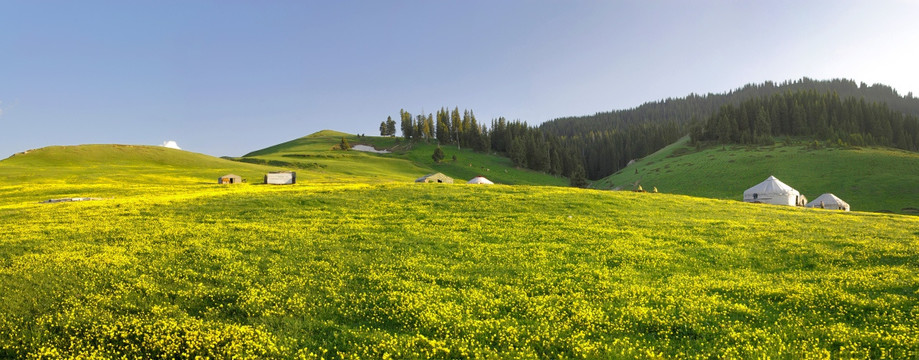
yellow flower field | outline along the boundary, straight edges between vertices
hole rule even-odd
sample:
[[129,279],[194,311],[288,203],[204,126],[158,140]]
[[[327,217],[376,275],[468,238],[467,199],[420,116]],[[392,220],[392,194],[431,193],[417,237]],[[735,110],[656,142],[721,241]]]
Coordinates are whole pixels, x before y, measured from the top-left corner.
[[[0,358],[456,358],[914,358],[919,355],[919,217],[807,210],[669,195],[595,191],[553,187],[330,183],[284,187],[196,185],[2,185],[0,193]],[[39,199],[78,195],[103,197],[105,200],[39,205]]]

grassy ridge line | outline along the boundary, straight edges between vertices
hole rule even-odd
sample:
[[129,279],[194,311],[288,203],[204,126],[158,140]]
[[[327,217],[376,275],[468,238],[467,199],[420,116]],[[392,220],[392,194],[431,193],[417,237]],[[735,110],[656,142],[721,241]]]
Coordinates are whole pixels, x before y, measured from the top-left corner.
[[351,138],[355,138],[354,135],[332,130],[322,130],[315,133],[255,151],[245,154],[244,157],[252,157],[264,155],[269,155],[284,152],[289,152],[293,149],[300,150],[322,151],[331,149],[327,145],[325,141],[310,141],[311,139],[320,138],[335,139],[340,140],[341,137]]
[[202,154],[156,146],[95,144],[72,146],[54,146],[38,149],[15,155],[0,162],[0,181],[7,184],[115,184],[199,184],[216,183],[218,177],[230,173],[235,173],[254,182],[259,182],[265,172],[278,169],[273,167],[235,162]]
[[811,200],[826,192],[835,194],[850,204],[855,211],[890,211],[900,213],[912,213],[902,210],[919,207],[919,164],[919,154],[892,149],[874,148],[849,149],[834,147],[815,148],[805,145],[781,145],[761,147],[727,146],[710,147],[699,151],[687,145],[689,139],[684,139],[594,184],[596,188],[622,187],[631,190],[633,182],[640,181],[645,190],[656,186],[661,192],[725,199],[741,200],[743,191],[772,175],[800,191]]
[[16,358],[45,352],[61,356],[150,357],[236,356],[270,358],[362,357],[366,358],[537,357],[726,357],[730,358],[913,357],[919,352],[919,219],[897,215],[831,212],[667,195],[530,186],[480,186],[392,183],[372,185],[245,186],[233,188],[203,186],[181,197],[152,195],[56,206],[30,204],[2,214],[5,225],[0,232],[0,354]]

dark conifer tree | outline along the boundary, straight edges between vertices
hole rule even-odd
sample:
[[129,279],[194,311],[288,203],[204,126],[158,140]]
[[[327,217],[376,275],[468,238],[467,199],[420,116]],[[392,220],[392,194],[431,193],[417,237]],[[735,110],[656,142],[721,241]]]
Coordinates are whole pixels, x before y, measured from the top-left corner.
[[439,163],[444,159],[445,155],[443,151],[439,145],[434,151],[432,155],[432,159],[433,159],[435,163]]
[[451,133],[449,123],[450,125],[449,111],[443,108],[442,108],[437,112],[436,129],[436,138],[439,144],[447,144],[451,143]]
[[429,141],[434,140],[435,136],[434,131],[435,133],[435,127],[433,115],[429,113],[423,120],[422,130],[425,141]]
[[451,127],[452,133],[453,143],[457,144],[457,147],[460,148],[461,147],[460,140],[461,133],[463,132],[462,123],[459,112],[458,107],[455,107],[451,114]]
[[583,167],[579,164],[575,164],[570,177],[570,186],[582,188],[587,186],[589,184],[586,178],[585,171]]
[[413,140],[414,126],[412,116],[411,114],[403,110],[400,110],[401,126],[403,137],[407,140]]
[[521,138],[517,137],[512,139],[508,153],[509,157],[514,165],[518,167],[527,167],[527,152],[526,146]]
[[395,136],[396,134],[396,123],[392,118],[388,116],[386,122],[387,135],[390,136]]

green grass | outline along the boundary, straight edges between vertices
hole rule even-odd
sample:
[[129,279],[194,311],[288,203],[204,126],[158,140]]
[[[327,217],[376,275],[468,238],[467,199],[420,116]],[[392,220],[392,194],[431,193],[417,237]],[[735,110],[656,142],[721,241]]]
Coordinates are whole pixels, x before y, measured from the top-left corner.
[[688,145],[686,138],[647,157],[611,176],[594,183],[593,187],[603,189],[619,187],[631,191],[633,182],[639,181],[646,191],[656,186],[660,192],[724,199],[741,200],[743,191],[773,175],[801,192],[810,200],[824,193],[833,193],[849,203],[854,211],[887,211],[899,213],[915,213],[910,208],[919,209],[919,158],[919,154],[905,151],[883,148],[865,148],[815,147],[804,145],[745,146],[715,146],[698,150]]
[[[362,137],[326,130],[310,135],[247,154],[243,157],[272,161],[299,164],[305,168],[332,177],[348,177],[365,182],[372,181],[411,181],[432,172],[441,172],[454,178],[459,182],[464,182],[478,175],[482,175],[497,183],[508,184],[547,185],[568,186],[567,178],[557,177],[524,169],[515,168],[508,158],[492,154],[477,153],[469,149],[458,149],[454,146],[442,146],[447,159],[437,165],[431,157],[437,145],[425,143],[411,143],[399,138],[366,136]],[[393,151],[388,154],[379,154],[355,151],[334,150],[343,136],[353,145],[362,144]],[[457,161],[451,160],[455,154]]]
[[[586,190],[555,186],[414,184],[412,171],[443,167],[448,174],[501,166],[499,158],[459,151],[457,163],[423,165],[432,145],[408,146],[388,137],[362,140],[397,151],[384,156],[331,150],[341,135],[326,133],[296,140],[255,157],[267,160],[295,159],[300,185],[216,185],[216,177],[230,171],[251,179],[277,167],[248,164],[163,148],[102,145],[41,149],[0,162],[0,358],[664,358],[914,358],[919,355],[919,220],[914,216],[791,208],[676,195]],[[741,158],[750,163],[766,148],[737,149],[732,157],[718,148],[682,156]],[[105,200],[39,205],[41,199],[76,196],[101,197]],[[799,150],[800,157],[849,152],[873,154],[879,150]],[[406,168],[373,170],[388,161],[401,162]],[[478,169],[463,169],[465,158],[476,162]],[[506,180],[526,181],[525,172],[514,175]],[[793,148],[768,150],[788,155]]]
[[919,221],[916,217],[800,209],[668,195],[532,186],[462,186],[395,183],[387,184],[319,184],[292,186],[201,186],[178,189],[151,184],[151,194],[80,203],[44,204],[3,200],[0,211],[0,357],[211,358],[671,358],[815,358],[836,357],[911,358],[919,354]]

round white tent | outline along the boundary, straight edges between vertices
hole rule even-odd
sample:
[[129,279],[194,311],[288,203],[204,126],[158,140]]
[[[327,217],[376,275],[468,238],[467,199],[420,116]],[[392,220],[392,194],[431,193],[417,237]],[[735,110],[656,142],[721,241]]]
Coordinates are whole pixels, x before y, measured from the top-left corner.
[[813,208],[820,208],[836,210],[850,211],[850,205],[846,202],[831,193],[824,193],[817,198],[807,204],[806,207]]
[[476,177],[467,182],[467,184],[494,184],[493,182],[482,176],[476,176]]
[[743,201],[748,202],[795,206],[802,206],[806,203],[806,199],[798,191],[777,179],[772,175],[764,181],[744,191],[743,196]]

